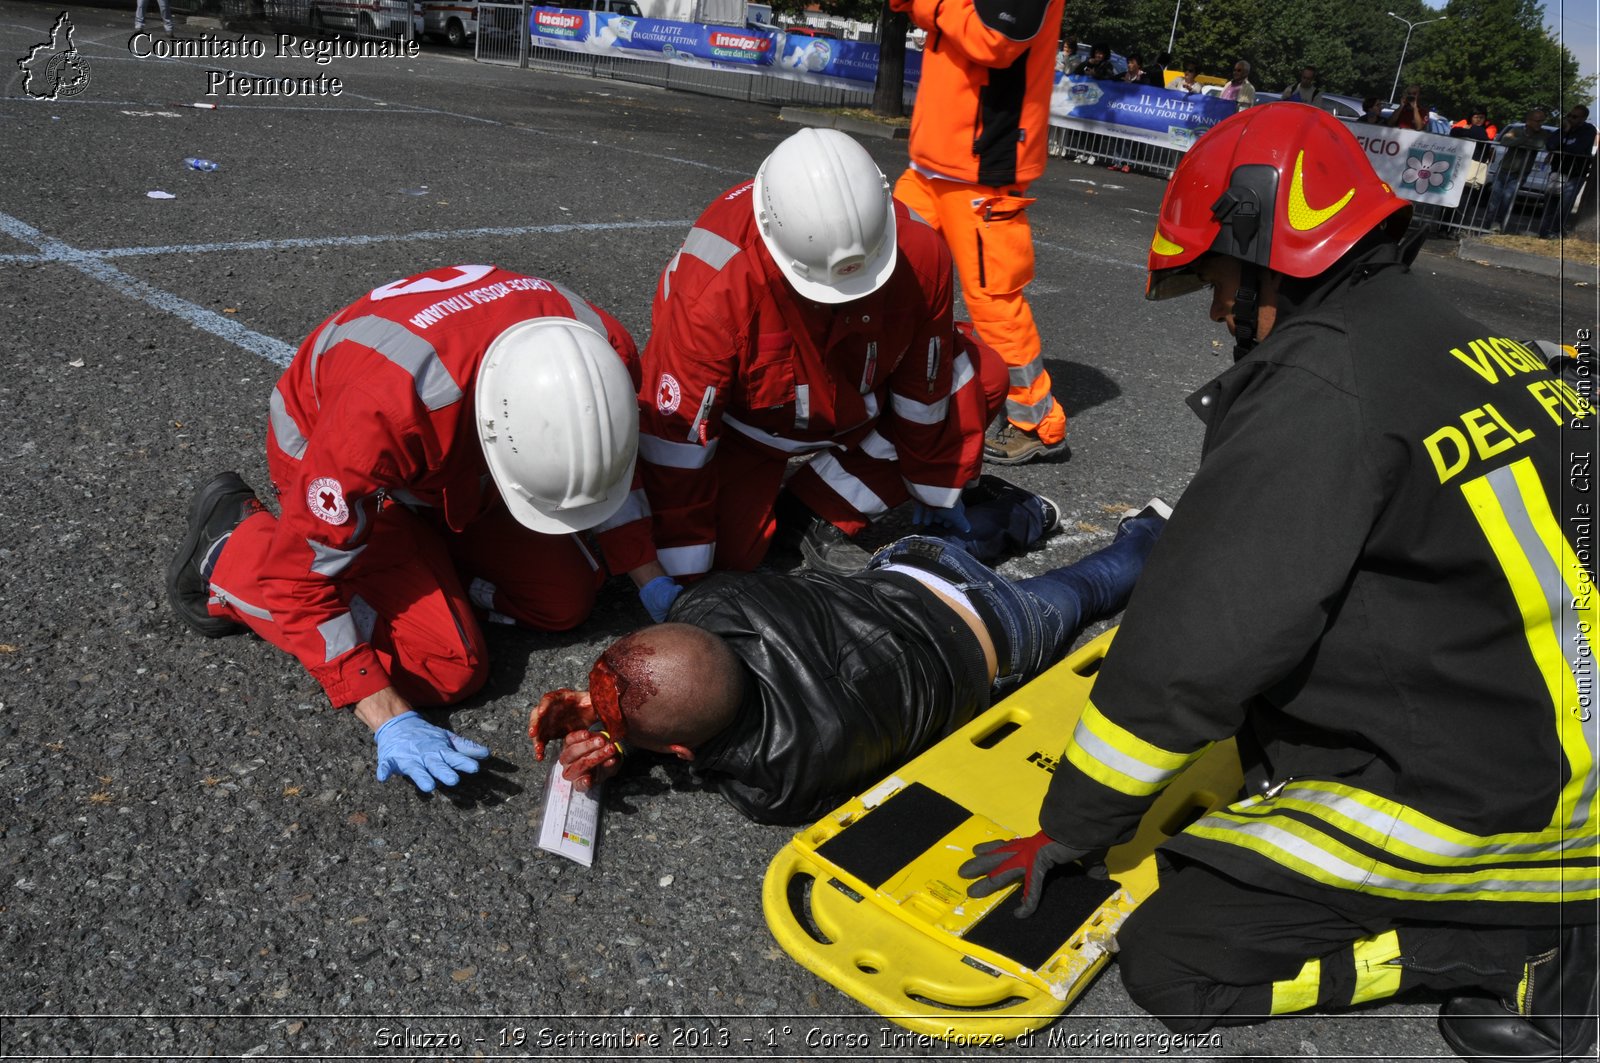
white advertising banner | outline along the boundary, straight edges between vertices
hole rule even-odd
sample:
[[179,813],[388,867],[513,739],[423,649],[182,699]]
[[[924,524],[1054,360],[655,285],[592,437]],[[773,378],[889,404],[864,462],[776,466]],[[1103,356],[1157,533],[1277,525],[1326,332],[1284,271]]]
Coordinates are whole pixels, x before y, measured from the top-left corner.
[[1458,205],[1472,168],[1474,141],[1408,130],[1357,123],[1349,126],[1378,175],[1390,185],[1399,196],[1416,202],[1454,208]]

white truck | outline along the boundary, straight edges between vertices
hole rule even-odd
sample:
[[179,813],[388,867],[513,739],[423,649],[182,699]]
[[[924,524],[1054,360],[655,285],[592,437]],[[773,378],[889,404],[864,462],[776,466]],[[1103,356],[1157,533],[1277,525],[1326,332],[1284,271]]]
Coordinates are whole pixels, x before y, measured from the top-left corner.
[[478,10],[476,0],[421,0],[424,33],[430,37],[443,40],[455,47],[467,46],[476,36],[478,31]]

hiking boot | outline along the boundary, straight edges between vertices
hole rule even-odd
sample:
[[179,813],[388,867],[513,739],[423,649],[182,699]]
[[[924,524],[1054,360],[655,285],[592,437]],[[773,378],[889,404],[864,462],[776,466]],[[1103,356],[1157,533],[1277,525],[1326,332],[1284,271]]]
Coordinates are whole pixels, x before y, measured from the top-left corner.
[[1444,1040],[1463,1058],[1491,1063],[1503,1061],[1558,1061],[1592,1059],[1596,1033],[1597,991],[1597,969],[1600,959],[1594,924],[1561,929],[1558,943],[1528,959],[1513,1000],[1497,1000],[1480,996],[1453,997],[1440,1010],[1439,1027]]
[[1037,538],[1042,540],[1052,534],[1060,526],[1061,514],[1059,506],[1044,495],[1030,491],[994,474],[983,474],[971,485],[962,491],[962,501],[968,509],[997,503],[1002,509],[1026,504],[1029,499],[1036,499],[1042,514],[1043,527]]
[[1059,455],[1071,456],[1065,439],[1052,444],[1043,443],[1034,429],[1023,429],[1002,418],[998,426],[984,436],[984,459],[987,463],[999,465],[1018,465]]
[[799,535],[798,549],[811,569],[839,575],[849,575],[865,570],[871,555],[835,525],[819,517],[812,516]]
[[210,577],[222,550],[232,533],[245,519],[265,509],[252,490],[236,472],[227,472],[215,476],[200,489],[189,509],[187,534],[168,567],[167,588],[169,601],[180,620],[204,637],[217,638],[245,630],[243,626],[228,618],[212,616],[208,609]]

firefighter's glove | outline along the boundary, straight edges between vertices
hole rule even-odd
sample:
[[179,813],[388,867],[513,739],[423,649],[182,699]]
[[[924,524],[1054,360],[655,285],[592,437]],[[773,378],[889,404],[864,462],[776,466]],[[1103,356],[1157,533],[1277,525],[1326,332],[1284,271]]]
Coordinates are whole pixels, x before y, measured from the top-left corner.
[[963,501],[959,497],[951,507],[933,507],[920,502],[915,503],[913,514],[913,523],[919,526],[928,526],[937,525],[956,533],[972,533],[972,527],[966,515]]
[[642,603],[653,620],[658,623],[665,622],[671,606],[683,588],[669,576],[659,576],[650,580],[641,587],[639,592]]
[[408,711],[386,721],[374,734],[377,747],[377,781],[383,782],[396,772],[404,773],[422,792],[432,792],[439,783],[450,787],[460,782],[460,773],[476,773],[479,767],[478,761],[489,756],[490,750],[484,746],[427,722],[414,711]]
[[1002,841],[997,840],[981,843],[973,848],[974,856],[960,866],[957,872],[962,878],[977,878],[967,889],[968,895],[975,898],[985,897],[1020,880],[1023,884],[1023,900],[1013,915],[1019,918],[1029,917],[1038,906],[1046,876],[1052,868],[1077,861],[1088,854],[1087,850],[1075,849],[1054,841],[1041,830],[1033,836]]

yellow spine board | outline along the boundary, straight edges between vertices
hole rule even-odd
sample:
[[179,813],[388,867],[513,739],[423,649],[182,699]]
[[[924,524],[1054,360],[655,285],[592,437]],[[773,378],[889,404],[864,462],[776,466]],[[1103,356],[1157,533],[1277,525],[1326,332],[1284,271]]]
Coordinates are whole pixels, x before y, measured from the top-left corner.
[[[963,938],[1016,888],[979,900],[968,898],[956,870],[982,841],[1030,835],[1039,829],[1037,814],[1056,764],[1088,699],[1095,674],[1115,632],[1110,631],[1097,638],[882,781],[799,833],[771,862],[763,885],[763,906],[769,927],[780,945],[803,966],[886,1018],[919,1033],[969,1043],[1024,1034],[1054,1021],[1083,992],[1114,951],[1114,935],[1124,919],[1157,887],[1153,849],[1196,818],[1235,799],[1242,776],[1232,742],[1215,747],[1169,786],[1142,821],[1135,839],[1109,852],[1106,863],[1118,888],[1036,969]],[[973,814],[875,888],[817,850],[912,784],[922,784]]]

